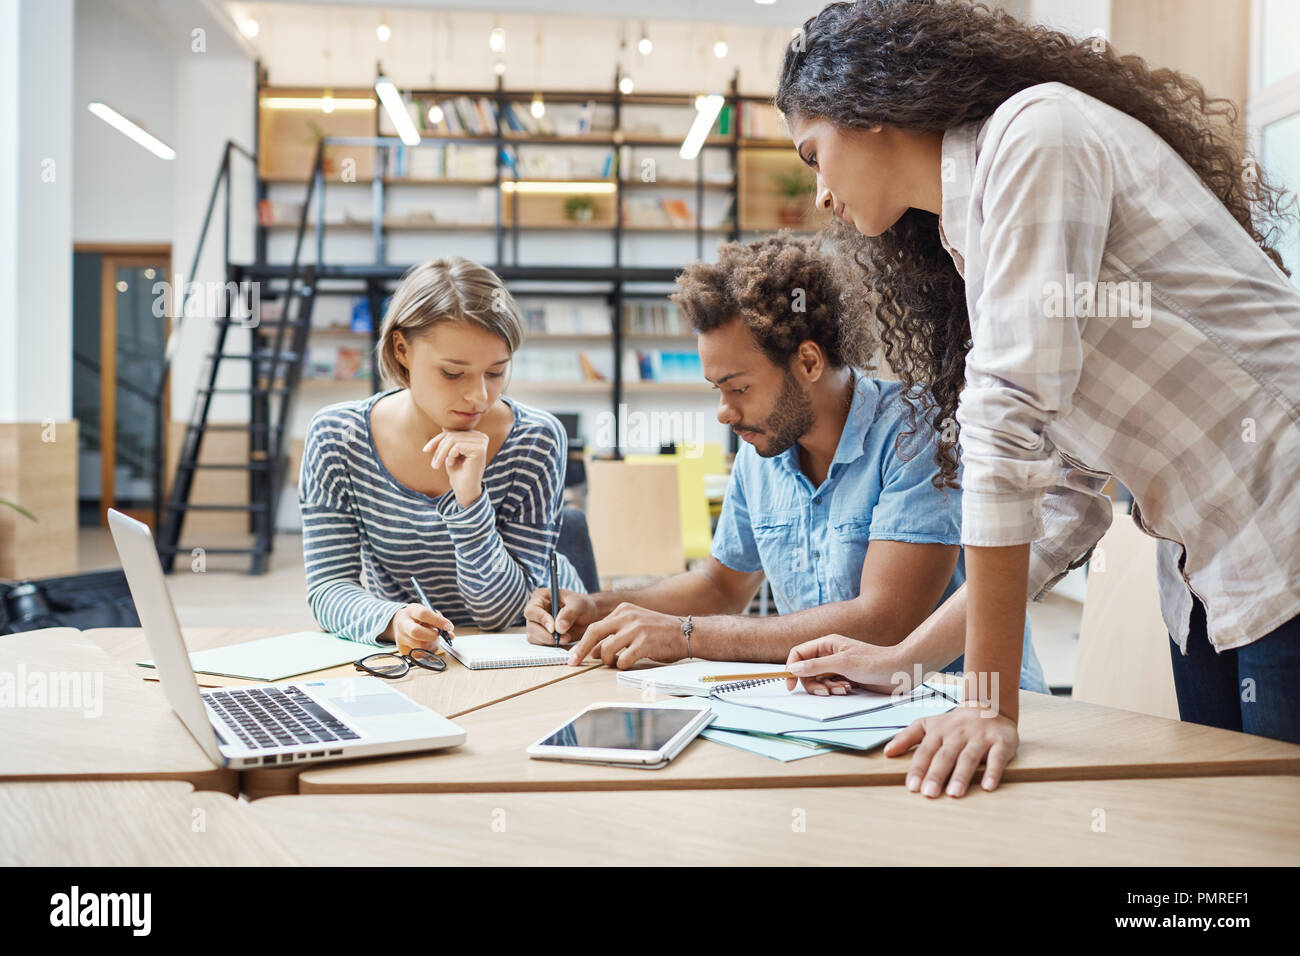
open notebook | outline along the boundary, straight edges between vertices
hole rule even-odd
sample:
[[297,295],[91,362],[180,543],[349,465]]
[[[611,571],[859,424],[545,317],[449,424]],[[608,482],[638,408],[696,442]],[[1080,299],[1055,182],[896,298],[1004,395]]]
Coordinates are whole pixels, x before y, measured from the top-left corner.
[[483,633],[468,635],[455,635],[451,644],[440,638],[438,645],[470,669],[485,669],[568,664],[569,650],[530,643],[523,633]]
[[856,688],[846,694],[823,696],[809,694],[799,685],[792,691],[786,689],[786,680],[782,678],[739,681],[715,686],[708,692],[710,696],[731,703],[818,721],[828,721],[892,707],[916,698],[934,695],[936,690],[924,685],[909,693],[901,694],[878,693]]

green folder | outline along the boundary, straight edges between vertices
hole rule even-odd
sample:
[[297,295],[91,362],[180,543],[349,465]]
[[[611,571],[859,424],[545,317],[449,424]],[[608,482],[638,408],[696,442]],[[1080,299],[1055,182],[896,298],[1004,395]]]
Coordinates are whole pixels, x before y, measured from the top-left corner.
[[[325,632],[295,632],[223,647],[193,652],[189,655],[194,673],[263,681],[277,681],[350,663],[382,650],[374,645],[359,643]],[[137,661],[138,666],[153,668],[153,660]]]

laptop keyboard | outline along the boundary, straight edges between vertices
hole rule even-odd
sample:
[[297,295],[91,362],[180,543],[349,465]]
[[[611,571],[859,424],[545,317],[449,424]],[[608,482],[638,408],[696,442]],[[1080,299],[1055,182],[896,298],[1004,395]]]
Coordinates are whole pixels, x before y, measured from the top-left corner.
[[360,735],[323,708],[297,687],[290,686],[282,688],[248,688],[206,692],[203,697],[224,720],[243,744],[251,749],[260,749],[358,739]]

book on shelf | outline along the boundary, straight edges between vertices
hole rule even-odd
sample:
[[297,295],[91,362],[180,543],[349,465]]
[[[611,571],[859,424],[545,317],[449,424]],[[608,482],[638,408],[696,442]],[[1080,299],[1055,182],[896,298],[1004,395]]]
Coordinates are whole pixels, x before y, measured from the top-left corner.
[[[644,147],[621,145],[618,151],[618,167],[625,182],[636,183],[677,182],[692,184],[700,171],[695,159],[687,160],[680,158],[678,146],[654,146]],[[730,184],[733,174],[729,156],[723,151],[708,151],[703,154],[703,165],[702,178],[705,183],[716,184]]]
[[[495,104],[490,97],[479,97],[461,96],[442,100],[424,99],[412,104],[412,114],[416,127],[422,131],[452,135],[495,135],[497,131],[497,114]],[[436,123],[429,122],[428,109],[435,101],[442,111],[442,119]]]
[[496,164],[495,147],[471,144],[445,143],[408,147],[404,144],[389,148],[385,175],[394,179],[486,180],[494,178]]
[[258,202],[258,219],[259,225],[266,226],[286,222],[296,222],[300,220],[303,209],[303,204],[270,200],[261,198]]
[[741,112],[741,133],[743,137],[753,139],[788,139],[790,135],[783,116],[775,108],[763,103],[747,102]]
[[524,321],[525,331],[542,335],[556,334],[612,335],[609,307],[603,303],[595,302],[555,300],[527,300],[518,304]]
[[580,136],[611,133],[613,129],[613,106],[590,100],[583,103],[548,103],[543,117],[534,117],[529,106],[520,101],[510,101],[505,104],[503,120],[510,132],[541,136]]
[[583,368],[576,351],[566,350],[562,352],[529,350],[525,339],[525,347],[516,353],[513,359],[511,381],[523,383],[536,382],[580,382],[584,380]]
[[624,327],[626,334],[637,335],[689,335],[692,331],[674,302],[665,301],[625,301],[623,307]]
[[622,378],[626,382],[703,383],[703,374],[698,352],[686,349],[640,349],[626,348],[622,355]]
[[633,194],[623,197],[624,215],[624,226],[662,226],[671,225],[671,221],[661,199],[648,195]]
[[[695,214],[688,203],[682,199],[662,198],[639,194],[625,195],[623,201],[625,227],[658,227],[669,226],[684,229],[693,229],[697,226]],[[705,204],[708,210],[722,210],[718,213],[710,213],[703,219],[702,226],[712,229],[730,226],[735,207],[734,198],[724,208],[718,204]]]
[[364,352],[361,348],[346,346],[339,346],[335,369],[335,377],[339,379],[348,379],[362,377],[362,369]]
[[695,225],[695,217],[684,201],[679,199],[662,199],[661,203],[670,223],[675,226],[682,227],[690,227]]
[[614,150],[609,150],[601,155],[585,148],[579,152],[565,152],[512,149],[503,151],[503,164],[519,179],[589,180],[594,179],[607,179],[612,175],[615,161]]
[[697,383],[702,381],[702,368],[698,352],[694,350],[680,350],[653,349],[636,351],[636,367],[639,381],[652,382]]
[[312,380],[348,380],[366,378],[369,372],[364,363],[365,350],[356,347],[311,345],[308,349],[305,368],[303,374],[304,378]]
[[604,373],[597,368],[585,352],[579,351],[577,354],[584,381],[606,381],[608,380]]

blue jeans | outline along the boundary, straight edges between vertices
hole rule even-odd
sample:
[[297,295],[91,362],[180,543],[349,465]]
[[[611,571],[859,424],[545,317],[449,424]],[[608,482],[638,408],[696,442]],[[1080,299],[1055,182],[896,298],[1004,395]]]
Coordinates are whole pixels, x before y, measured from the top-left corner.
[[1294,618],[1250,644],[1218,653],[1208,641],[1204,606],[1194,597],[1185,656],[1170,637],[1174,681],[1181,720],[1293,742],[1300,743],[1300,617]]
[[[1049,695],[1050,690],[1033,646],[1030,622],[1027,614],[1024,630],[1022,660],[1019,685],[1021,689]],[[941,670],[946,673],[960,674],[963,672],[964,654]]]

